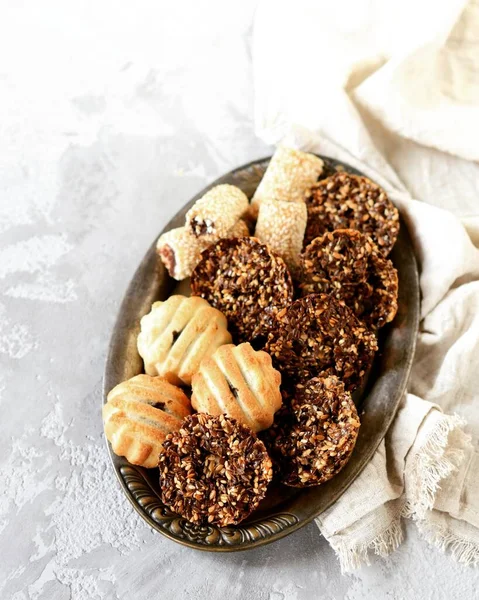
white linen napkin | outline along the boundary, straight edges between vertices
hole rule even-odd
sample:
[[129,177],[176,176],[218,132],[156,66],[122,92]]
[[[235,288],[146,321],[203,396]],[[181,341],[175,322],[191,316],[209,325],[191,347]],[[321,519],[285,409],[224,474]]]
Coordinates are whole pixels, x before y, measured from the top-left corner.
[[470,161],[479,159],[479,54],[475,40],[479,34],[479,1],[456,0],[440,3],[424,0],[406,0],[385,3],[380,0],[261,2],[255,18],[253,46],[257,134],[269,143],[285,142],[300,148],[332,156],[360,169],[386,189],[408,223],[419,263],[422,300],[418,346],[407,392],[393,425],[368,466],[343,496],[315,521],[336,552],[344,572],[368,562],[371,554],[388,555],[403,539],[401,518],[412,517],[426,539],[442,549],[450,548],[454,557],[462,563],[479,564],[479,481],[475,476],[479,463],[479,252],[472,240],[479,241],[479,165]]

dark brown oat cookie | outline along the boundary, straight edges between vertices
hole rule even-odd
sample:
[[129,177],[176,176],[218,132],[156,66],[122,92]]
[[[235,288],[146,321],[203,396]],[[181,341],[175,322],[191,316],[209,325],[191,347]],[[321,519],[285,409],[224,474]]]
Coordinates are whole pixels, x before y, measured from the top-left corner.
[[160,481],[163,503],[173,511],[195,524],[213,524],[223,527],[239,523],[253,511],[264,496],[272,477],[272,464],[264,444],[249,428],[223,415],[217,417],[199,413],[186,418],[178,431],[167,436],[159,459]]
[[340,229],[333,232],[327,232],[322,236],[315,238],[304,250],[301,256],[301,289],[303,294],[316,293],[330,293],[334,288],[336,284],[352,284],[366,281],[369,257],[374,250],[374,245],[368,237],[353,229]]
[[290,407],[283,408],[276,416],[274,425],[265,435],[265,442],[272,455],[279,478],[284,484],[295,487],[303,487],[319,485],[329,480],[341,470],[348,461],[354,448],[360,425],[358,414],[350,393],[346,391],[342,382],[335,376],[309,379],[304,385],[298,385]]
[[362,311],[360,319],[365,321],[372,328],[379,328],[387,323],[392,321],[396,315],[398,308],[398,275],[396,270],[389,259],[385,259],[377,255],[373,255],[371,259],[370,274],[368,280],[369,288],[366,294],[363,289],[360,293],[363,305]]
[[364,321],[371,329],[377,329],[393,319],[397,311],[398,279],[396,270],[389,259],[385,259],[379,255],[377,248],[369,237],[356,230],[348,229],[340,229],[333,232],[328,232],[312,241],[301,255],[300,272],[300,284],[301,294],[322,293],[331,294],[348,305],[359,319]]
[[254,237],[244,237],[231,239],[223,239],[206,249],[202,255],[202,259],[193,271],[191,278],[191,290],[193,295],[201,296],[227,316],[228,327],[236,341],[241,342],[247,341],[254,343],[257,336],[266,336],[273,325],[276,313],[291,303],[293,295],[293,286],[290,274],[283,260],[271,252],[269,248]]
[[325,371],[342,379],[347,389],[352,391],[360,385],[378,347],[376,338],[345,304],[332,296],[323,294],[312,294],[294,301],[290,307],[277,314],[277,327],[270,332],[265,350],[270,353],[278,370],[296,382],[303,382]]
[[370,236],[383,256],[387,256],[395,243],[399,230],[399,213],[388,197],[385,191],[375,183],[365,177],[354,175],[344,172],[340,172],[317,183],[306,201],[308,212],[308,221],[304,241],[305,248],[315,238],[322,235],[327,231],[347,228],[356,229]]

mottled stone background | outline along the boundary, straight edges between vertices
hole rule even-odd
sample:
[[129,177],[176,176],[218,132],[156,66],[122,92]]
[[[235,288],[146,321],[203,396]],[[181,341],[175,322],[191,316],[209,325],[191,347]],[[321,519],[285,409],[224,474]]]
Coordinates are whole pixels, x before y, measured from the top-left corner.
[[16,2],[5,0],[0,3],[0,398],[2,433],[0,441],[0,598],[20,600],[195,598],[265,600],[332,598],[444,599],[476,597],[479,572],[463,568],[425,544],[411,528],[406,543],[390,559],[348,576],[341,576],[336,558],[313,524],[279,542],[256,551],[227,555],[193,552],[165,539],[144,524],[123,497],[106,457],[100,414],[102,373],[109,336],[123,292],[144,251],[176,210],[203,186],[227,170],[271,152],[254,136],[250,38],[256,0],[236,2],[152,1],[68,1]]

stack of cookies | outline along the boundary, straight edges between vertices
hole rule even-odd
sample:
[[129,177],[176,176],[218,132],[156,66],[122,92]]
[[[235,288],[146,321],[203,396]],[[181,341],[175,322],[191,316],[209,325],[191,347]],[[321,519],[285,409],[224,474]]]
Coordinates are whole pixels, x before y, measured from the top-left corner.
[[111,390],[104,408],[105,432],[114,452],[145,468],[159,468],[162,503],[194,524],[236,525],[253,512],[263,498],[274,475],[283,485],[302,487],[321,485],[339,472],[349,460],[361,425],[351,393],[363,383],[378,348],[377,331],[394,319],[397,310],[398,274],[388,257],[399,232],[399,213],[382,189],[367,178],[340,171],[324,174],[323,161],[316,156],[281,146],[275,153],[251,202],[240,189],[226,184],[213,187],[188,210],[184,226],[161,235],[157,245],[159,259],[173,279],[181,280],[190,277],[191,297],[175,295],[155,304],[142,319],[137,347],[146,371]]

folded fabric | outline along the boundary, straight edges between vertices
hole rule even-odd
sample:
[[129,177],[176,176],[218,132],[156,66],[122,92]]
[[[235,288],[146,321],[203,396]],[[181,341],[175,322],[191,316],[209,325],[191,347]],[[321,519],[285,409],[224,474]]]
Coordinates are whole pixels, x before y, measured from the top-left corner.
[[457,468],[470,451],[469,437],[461,431],[462,420],[458,417],[445,415],[434,405],[409,394],[404,400],[393,425],[371,461],[360,476],[335,505],[323,513],[316,521],[321,531],[331,544],[340,559],[343,571],[350,571],[365,563],[369,563],[368,550],[385,557],[403,541],[403,532],[400,522],[401,517],[410,516],[423,524],[434,505],[435,494],[440,481],[457,472]]
[[[467,231],[478,240],[479,205],[473,177],[479,175],[476,164],[439,153],[434,147],[467,158],[479,158],[473,123],[479,122],[479,95],[467,86],[469,69],[479,68],[479,56],[473,58],[467,47],[467,36],[479,25],[478,3],[457,0],[441,5],[419,0],[408,8],[402,3],[356,2],[315,3],[299,0],[293,4],[264,0],[257,11],[253,42],[257,133],[269,143],[283,142],[348,162],[382,185],[401,210],[410,231],[419,265],[422,296],[421,322],[416,355],[406,395],[392,427],[369,464],[341,498],[315,521],[338,555],[344,572],[369,561],[371,552],[386,556],[402,541],[401,517],[412,517],[425,538],[440,548],[450,548],[455,559],[465,563],[479,564],[479,485],[473,475],[478,464],[479,408],[479,254]],[[411,14],[428,14],[428,33],[404,20]],[[468,231],[453,213],[431,205],[433,201],[467,218]],[[448,68],[459,60],[461,77],[456,81]],[[408,190],[423,191],[429,204],[414,199]],[[436,69],[422,80],[429,90],[420,90],[421,75],[432,68]],[[399,169],[399,175],[379,150],[379,146]]]

